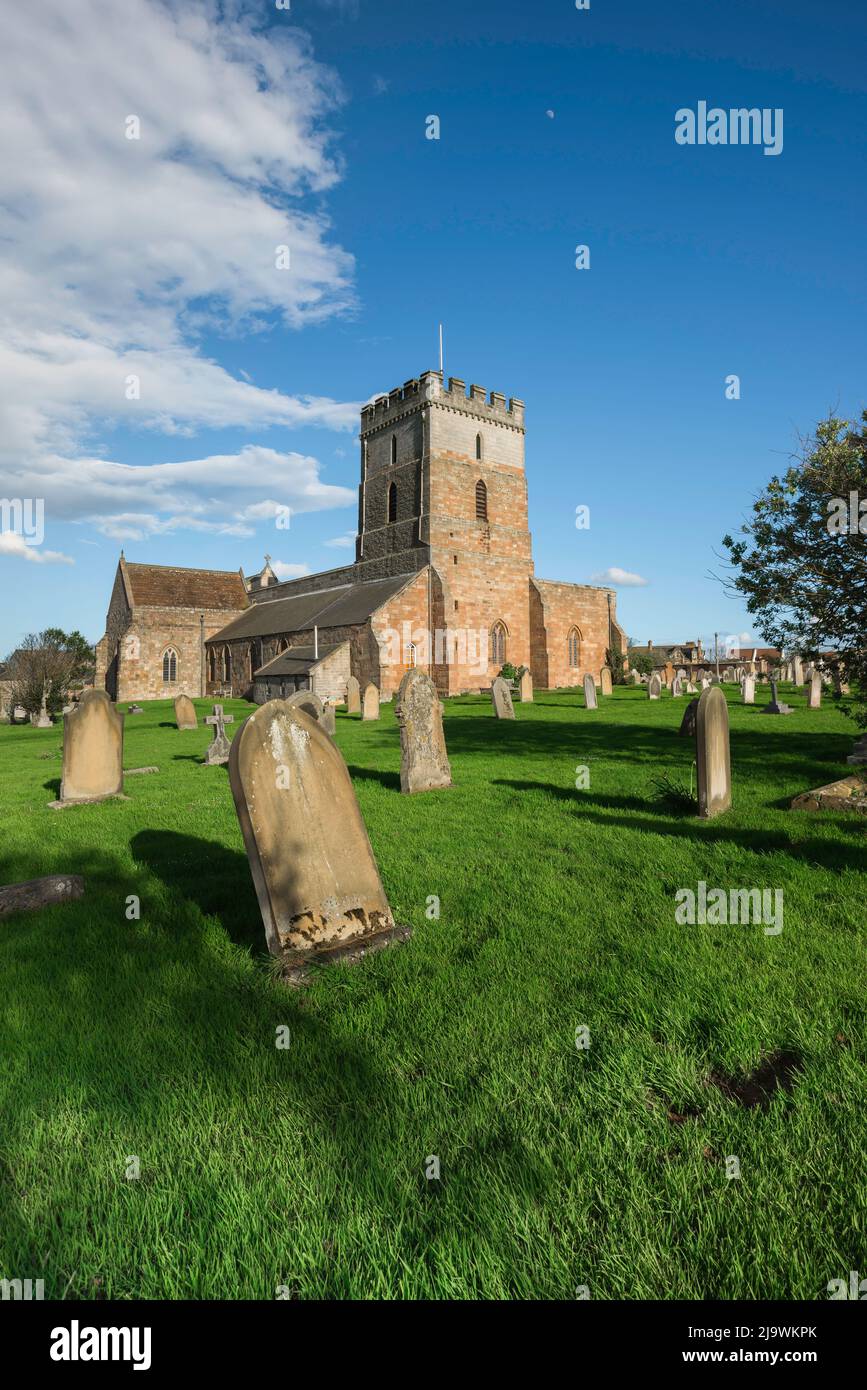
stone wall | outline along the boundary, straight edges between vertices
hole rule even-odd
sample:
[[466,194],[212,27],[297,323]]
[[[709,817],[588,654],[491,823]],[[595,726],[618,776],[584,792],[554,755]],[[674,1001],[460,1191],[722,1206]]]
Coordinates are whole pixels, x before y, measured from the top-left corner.
[[[609,644],[607,593],[612,592],[611,613],[612,635],[615,641],[619,638],[621,652],[626,653],[627,637],[616,618],[616,595],[611,591],[590,586],[533,579],[530,585],[530,605],[532,638],[530,666],[535,686],[551,688],[580,685],[589,671],[598,685],[602,666],[606,664],[606,650]],[[578,668],[569,664],[569,632],[576,627],[580,637],[580,653]]]
[[[170,698],[182,693],[195,697],[206,693],[203,683],[202,630],[206,641],[240,614],[224,610],[205,610],[203,629],[199,613],[189,609],[135,607],[119,645],[117,702]],[[163,683],[163,657],[168,647],[177,652],[177,678],[175,682]]]

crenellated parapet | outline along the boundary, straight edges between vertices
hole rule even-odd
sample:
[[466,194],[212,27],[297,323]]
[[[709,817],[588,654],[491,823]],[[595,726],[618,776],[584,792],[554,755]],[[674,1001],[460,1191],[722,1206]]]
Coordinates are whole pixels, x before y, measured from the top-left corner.
[[456,410],[479,419],[524,431],[525,403],[521,400],[495,391],[487,392],[486,388],[477,384],[471,384],[468,394],[465,381],[451,376],[446,387],[443,376],[439,371],[428,371],[364,405],[361,411],[361,437],[386,426],[390,426],[423,406],[434,405],[447,409]]

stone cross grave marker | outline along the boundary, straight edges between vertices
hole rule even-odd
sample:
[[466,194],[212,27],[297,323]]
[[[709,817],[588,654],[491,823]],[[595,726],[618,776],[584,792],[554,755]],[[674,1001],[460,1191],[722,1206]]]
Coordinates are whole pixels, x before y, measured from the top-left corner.
[[234,722],[234,716],[224,716],[223,704],[214,704],[212,715],[206,717],[204,723],[213,726],[213,736],[205,757],[205,763],[209,765],[222,765],[228,762],[230,750],[230,743],[225,734],[225,725]]
[[98,801],[123,795],[123,742],[124,716],[117,712],[105,690],[88,689],[82,695],[77,707],[64,717],[64,727],[60,800],[51,804],[55,809],[76,803]]
[[47,706],[47,689],[43,685],[43,690],[39,715],[35,725],[40,728],[53,728],[53,721],[48,713]]
[[402,679],[395,706],[395,713],[400,726],[401,758],[401,791],[408,794],[451,787],[451,775],[443,729],[442,706],[434,682],[427,674],[417,669],[409,669]]
[[181,730],[192,730],[198,727],[196,711],[192,701],[185,693],[175,697],[174,706],[177,728]]
[[365,686],[362,696],[361,716],[363,721],[378,720],[380,716],[380,698],[379,691],[375,684],[369,683]]
[[699,817],[708,819],[727,811],[731,805],[731,776],[728,708],[726,698],[718,686],[704,691],[699,701],[696,716],[696,752]]
[[283,961],[288,973],[301,972],[310,961],[355,957],[409,934],[405,928],[396,928],[382,884],[346,764],[332,738],[301,707],[273,699],[244,720],[230,748],[229,778],[270,951]]
[[519,689],[520,699],[522,703],[533,702],[533,685],[532,676],[529,670],[525,670],[520,678]]
[[494,680],[491,687],[492,704],[497,719],[515,719],[511,692],[507,683],[503,678],[498,676]]
[[817,709],[821,707],[822,692],[822,684],[821,675],[818,671],[814,671],[809,683],[808,708],[813,709]]
[[358,681],[355,677],[350,675],[347,681],[346,698],[346,707],[349,714],[359,713],[361,708],[360,699],[360,686]]
[[595,682],[592,674],[588,672],[584,678],[583,685],[586,709],[595,710],[598,708],[598,702]]
[[660,698],[661,694],[661,684],[660,677],[653,672],[648,683],[648,698],[651,700],[656,700]]
[[612,672],[609,666],[602,666],[600,674],[600,678],[601,692],[603,696],[609,696],[612,694],[613,684]]
[[771,680],[771,701],[762,708],[762,714],[779,715],[787,715],[792,713],[792,707],[778,700],[777,685],[776,680]]

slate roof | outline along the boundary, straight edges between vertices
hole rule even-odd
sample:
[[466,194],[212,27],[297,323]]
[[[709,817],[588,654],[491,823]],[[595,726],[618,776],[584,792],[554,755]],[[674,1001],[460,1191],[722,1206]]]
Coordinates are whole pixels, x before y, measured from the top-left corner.
[[310,669],[344,644],[323,645],[319,642],[318,657],[314,653],[313,644],[303,645],[282,652],[254,672],[254,679],[260,678],[289,676],[309,673]]
[[126,576],[131,589],[133,602],[136,606],[155,607],[242,610],[248,609],[249,599],[240,573],[143,564],[125,562]]
[[265,637],[306,630],[316,626],[323,628],[348,626],[363,623],[390,598],[418,576],[416,572],[380,580],[341,585],[331,589],[257,602],[210,639],[209,643],[252,637]]

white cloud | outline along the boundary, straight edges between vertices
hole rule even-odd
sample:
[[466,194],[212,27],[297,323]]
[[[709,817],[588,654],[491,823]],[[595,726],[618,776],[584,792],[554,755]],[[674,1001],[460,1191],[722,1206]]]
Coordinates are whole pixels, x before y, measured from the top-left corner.
[[74,559],[60,552],[45,549],[41,547],[27,544],[23,537],[16,532],[4,531],[0,533],[0,555],[20,558],[32,563],[43,564],[74,564]]
[[[316,323],[353,305],[353,259],[332,241],[320,198],[340,177],[325,121],[342,99],[337,78],[313,58],[307,39],[295,28],[275,26],[261,33],[244,5],[210,0],[143,0],[132,7],[107,0],[40,0],[40,4],[0,8],[0,156],[2,261],[0,265],[0,467],[28,495],[37,488],[20,484],[34,474],[57,485],[43,492],[50,515],[100,515],[105,527],[146,505],[159,525],[180,525],[181,511],[164,516],[146,492],[152,486],[183,491],[183,513],[201,527],[235,522],[211,502],[210,459],[132,469],[96,458],[100,429],[129,425],[176,436],[204,428],[320,425],[334,429],[356,429],[358,404],[258,388],[239,370],[235,377],[201,349],[203,332],[233,334]],[[318,464],[308,458],[299,475],[311,498],[316,489]],[[341,505],[345,491],[322,486],[315,506]],[[274,255],[281,244],[291,247],[291,270],[277,270]],[[126,139],[127,117],[140,121],[140,139]],[[138,377],[140,398],[127,400],[128,377]]]
[[279,579],[284,580],[304,576],[310,573],[309,567],[305,564],[298,564],[272,560],[271,565],[272,569]]
[[354,548],[357,536],[357,532],[353,529],[340,536],[335,537],[325,541],[323,545],[336,548]]
[[635,587],[646,586],[649,582],[646,578],[618,567],[611,567],[592,576],[592,582],[602,584],[624,587]]

